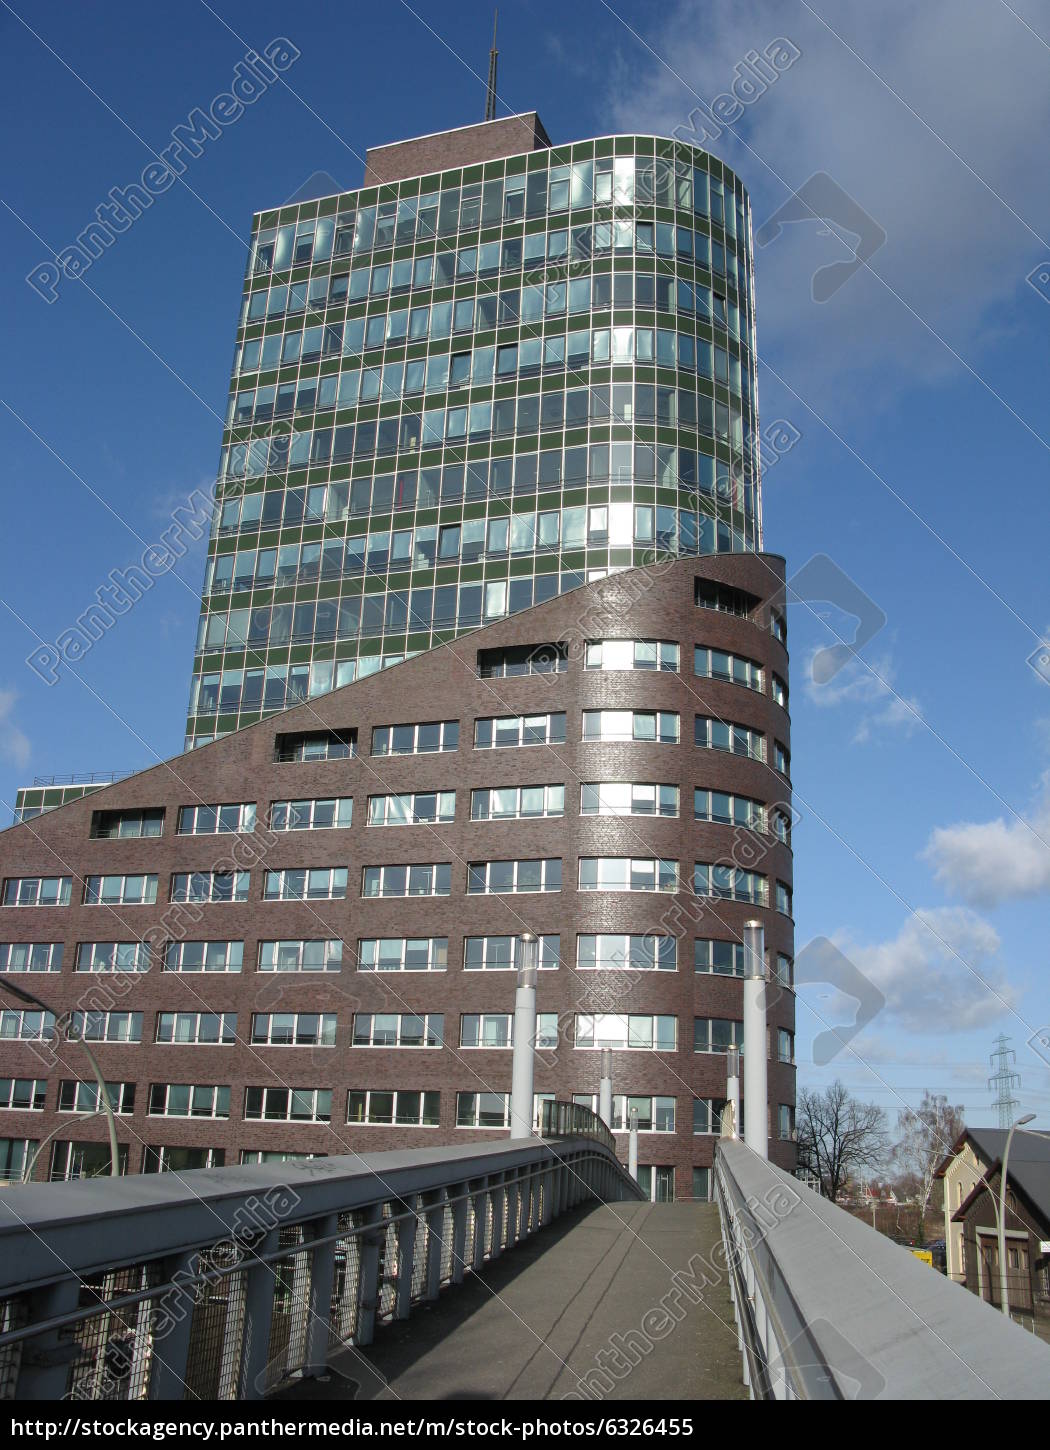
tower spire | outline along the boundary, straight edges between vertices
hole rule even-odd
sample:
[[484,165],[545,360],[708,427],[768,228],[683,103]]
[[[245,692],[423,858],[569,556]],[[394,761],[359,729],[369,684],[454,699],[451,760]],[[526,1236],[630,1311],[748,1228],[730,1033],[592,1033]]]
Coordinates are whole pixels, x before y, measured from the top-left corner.
[[490,53],[485,115],[485,122],[494,120],[496,115],[498,51],[496,47],[496,38],[498,18],[498,8],[494,13],[493,41]]

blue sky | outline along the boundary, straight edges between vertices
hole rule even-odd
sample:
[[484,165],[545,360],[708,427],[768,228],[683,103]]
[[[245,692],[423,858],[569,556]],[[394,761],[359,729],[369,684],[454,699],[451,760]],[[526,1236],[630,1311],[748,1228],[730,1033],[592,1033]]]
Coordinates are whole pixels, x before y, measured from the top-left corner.
[[[852,620],[832,606],[790,608],[797,945],[829,936],[873,983],[886,1005],[830,1066],[813,1065],[812,1036],[852,1015],[827,987],[799,992],[799,1082],[818,1086],[836,1076],[893,1114],[928,1088],[965,1105],[970,1122],[991,1122],[987,1055],[1001,1030],[1017,1049],[1021,1105],[1050,1127],[1050,1066],[1025,1041],[1050,1023],[1047,929],[1050,883],[1050,687],[1026,661],[1050,629],[1045,553],[1050,422],[1045,384],[1050,300],[1025,278],[1050,258],[1050,197],[1043,182],[1050,117],[1050,4],[933,0],[928,6],[783,3],[559,6],[537,0],[500,7],[501,111],[537,108],[555,141],[636,129],[696,136],[690,111],[736,84],[747,106],[710,144],[749,185],[757,228],[816,173],[853,199],[886,239],[826,303],[812,301],[812,274],[851,252],[834,226],[794,223],[755,253],[762,425],[785,419],[799,438],[765,473],[766,547],[787,555],[789,575],[824,554],[886,614],[884,627],[830,683],[816,684],[809,665],[818,648],[852,635]],[[289,7],[188,1],[175,12],[142,6],[0,5],[10,117],[1,221],[8,323],[2,394],[5,524],[0,540],[0,802],[37,774],[144,766],[180,750],[204,553],[195,549],[52,688],[27,669],[25,655],[72,623],[111,570],[128,567],[159,535],[176,503],[214,478],[251,212],[286,199],[317,170],[357,186],[366,146],[477,120],[483,108],[491,7]],[[302,55],[83,276],[48,305],[23,279],[51,253],[73,242],[112,188],[132,183],[191,110],[229,88],[238,59],[284,33]],[[782,37],[799,55],[772,83],[743,89],[744,59]]]

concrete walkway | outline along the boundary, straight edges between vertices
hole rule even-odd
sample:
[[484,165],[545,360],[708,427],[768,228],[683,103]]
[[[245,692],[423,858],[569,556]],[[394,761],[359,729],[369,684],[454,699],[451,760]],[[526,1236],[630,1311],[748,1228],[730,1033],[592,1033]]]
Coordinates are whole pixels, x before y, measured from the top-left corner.
[[720,1265],[718,1214],[714,1205],[620,1203],[574,1210],[460,1285],[444,1289],[437,1304],[415,1308],[409,1320],[379,1328],[373,1346],[343,1351],[332,1360],[328,1379],[300,1382],[274,1398],[304,1399],[501,1400],[535,1399],[679,1401],[746,1398],[729,1292]]

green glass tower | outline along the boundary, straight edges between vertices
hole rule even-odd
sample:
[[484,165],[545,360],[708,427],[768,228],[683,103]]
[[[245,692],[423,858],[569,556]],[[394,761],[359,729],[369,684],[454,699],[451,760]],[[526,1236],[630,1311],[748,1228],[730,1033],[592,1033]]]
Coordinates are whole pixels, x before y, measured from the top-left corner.
[[741,182],[718,159],[695,147],[654,136],[615,136],[552,147],[534,112],[369,151],[364,188],[255,215],[239,324],[190,698],[186,744],[200,744],[614,571],[672,556],[761,549],[750,206]]

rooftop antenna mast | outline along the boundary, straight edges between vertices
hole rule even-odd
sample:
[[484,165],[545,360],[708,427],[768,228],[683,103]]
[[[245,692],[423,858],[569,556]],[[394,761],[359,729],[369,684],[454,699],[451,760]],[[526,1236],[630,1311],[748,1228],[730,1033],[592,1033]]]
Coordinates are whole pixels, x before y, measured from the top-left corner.
[[496,47],[496,32],[498,20],[498,8],[494,13],[493,43],[490,52],[485,115],[485,122],[494,120],[496,116],[498,51]]

